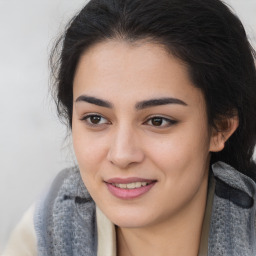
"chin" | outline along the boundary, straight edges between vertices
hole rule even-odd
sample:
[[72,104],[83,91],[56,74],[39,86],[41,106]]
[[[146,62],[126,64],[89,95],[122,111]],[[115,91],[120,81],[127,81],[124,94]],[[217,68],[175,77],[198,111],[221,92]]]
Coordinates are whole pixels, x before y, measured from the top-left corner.
[[138,228],[142,228],[147,226],[150,224],[147,221],[143,220],[134,220],[134,218],[128,218],[124,219],[118,219],[117,221],[113,222],[115,225],[121,228],[129,228],[133,229]]
[[121,214],[108,214],[108,217],[112,223],[113,222],[116,226],[123,228],[140,228],[145,227],[151,225],[154,221],[155,218],[154,218],[146,213],[147,212],[140,212],[136,211],[136,212],[123,211],[119,213]]

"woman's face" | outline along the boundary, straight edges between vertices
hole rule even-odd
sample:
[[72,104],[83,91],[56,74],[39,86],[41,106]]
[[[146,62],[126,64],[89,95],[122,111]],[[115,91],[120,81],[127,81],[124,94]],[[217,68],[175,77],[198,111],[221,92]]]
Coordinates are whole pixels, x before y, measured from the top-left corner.
[[75,75],[73,88],[74,102],[72,125],[72,132],[74,148],[83,181],[98,206],[112,222],[121,227],[145,227],[166,222],[192,209],[196,209],[204,204],[206,196],[210,151],[214,150],[215,144],[207,123],[206,107],[203,95],[199,89],[195,88],[190,80],[185,66],[178,60],[166,52],[161,46],[151,43],[140,43],[134,44],[118,41],[107,41],[94,46],[81,56]]

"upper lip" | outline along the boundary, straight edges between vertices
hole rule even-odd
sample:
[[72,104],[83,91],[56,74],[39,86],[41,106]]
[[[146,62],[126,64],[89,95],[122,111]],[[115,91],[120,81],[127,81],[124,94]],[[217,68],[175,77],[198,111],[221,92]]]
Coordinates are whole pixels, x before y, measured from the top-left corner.
[[147,179],[136,177],[121,178],[115,177],[117,178],[112,178],[104,181],[107,183],[121,184],[125,184],[137,182],[144,182],[151,183],[157,181],[153,179]]

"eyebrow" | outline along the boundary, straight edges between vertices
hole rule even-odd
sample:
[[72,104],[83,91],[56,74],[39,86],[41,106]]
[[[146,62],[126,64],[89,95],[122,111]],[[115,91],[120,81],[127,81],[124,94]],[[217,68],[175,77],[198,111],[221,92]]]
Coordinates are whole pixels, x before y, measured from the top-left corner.
[[76,103],[79,102],[85,102],[93,104],[99,106],[109,108],[113,108],[113,105],[109,102],[105,100],[97,99],[99,98],[83,95],[79,96],[75,101]]
[[187,106],[187,104],[183,101],[179,99],[175,98],[160,98],[156,99],[152,99],[143,101],[137,103],[135,107],[137,110],[141,110],[146,108],[151,107],[163,105],[172,104],[179,104],[185,106]]
[[[143,101],[136,103],[135,108],[136,110],[140,110],[151,107],[164,105],[171,104],[177,104],[185,106],[187,106],[187,104],[183,101],[179,99],[175,98],[158,98],[156,99],[152,99]],[[76,104],[78,102],[85,102],[99,106],[109,108],[113,108],[113,104],[108,101],[104,100],[94,97],[85,95],[81,95],[75,100]]]

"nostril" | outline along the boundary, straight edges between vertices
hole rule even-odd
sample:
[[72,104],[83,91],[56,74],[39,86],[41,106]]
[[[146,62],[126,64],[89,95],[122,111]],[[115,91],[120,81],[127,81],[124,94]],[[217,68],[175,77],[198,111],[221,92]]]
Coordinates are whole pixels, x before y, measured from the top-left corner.
[[132,165],[130,164],[140,163],[143,161],[144,157],[144,155],[142,151],[137,149],[132,149],[134,150],[129,150],[123,151],[125,150],[119,151],[121,150],[117,151],[109,151],[107,158],[110,163],[120,168],[127,168],[125,167]]
[[127,125],[119,125],[118,128],[113,135],[107,157],[108,161],[113,165],[115,165],[120,168],[125,168],[131,164],[138,163],[142,162],[144,158],[144,154],[142,149],[141,142],[140,144],[137,136],[136,136],[134,128],[130,126],[126,124]]

